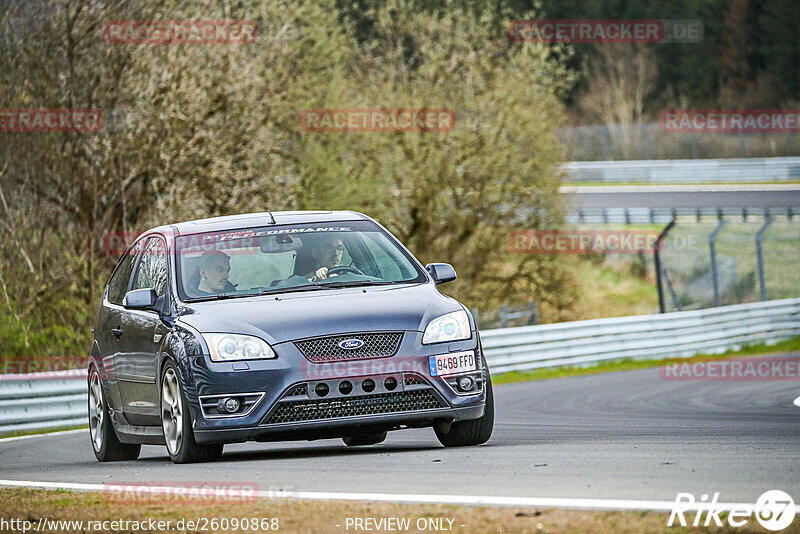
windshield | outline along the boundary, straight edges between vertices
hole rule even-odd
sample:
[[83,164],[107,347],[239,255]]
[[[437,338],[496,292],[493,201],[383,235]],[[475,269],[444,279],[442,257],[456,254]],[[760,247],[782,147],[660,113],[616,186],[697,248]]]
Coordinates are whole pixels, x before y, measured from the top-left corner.
[[370,221],[271,226],[188,235],[176,238],[176,264],[179,290],[184,301],[238,297],[295,291],[323,290],[335,287],[381,285],[401,283],[424,282],[427,278],[408,255],[389,238],[383,230]]

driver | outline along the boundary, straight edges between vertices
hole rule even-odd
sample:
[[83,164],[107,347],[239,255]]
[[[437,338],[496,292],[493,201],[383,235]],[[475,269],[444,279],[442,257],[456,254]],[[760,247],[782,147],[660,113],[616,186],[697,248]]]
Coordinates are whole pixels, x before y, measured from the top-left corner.
[[[311,255],[315,262],[319,267],[314,271],[304,276],[312,283],[322,280],[327,279],[329,270],[340,266],[342,258],[345,248],[341,239],[331,234],[323,236],[319,242],[311,249]],[[331,277],[337,276],[334,272]]]

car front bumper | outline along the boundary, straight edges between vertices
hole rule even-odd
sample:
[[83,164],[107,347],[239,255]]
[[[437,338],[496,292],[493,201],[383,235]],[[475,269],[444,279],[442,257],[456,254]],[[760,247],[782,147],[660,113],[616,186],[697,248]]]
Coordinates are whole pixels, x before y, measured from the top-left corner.
[[[403,340],[395,356],[339,362],[311,363],[291,341],[273,346],[278,358],[243,362],[212,362],[207,355],[188,357],[179,363],[193,422],[195,438],[199,443],[319,439],[405,428],[431,426],[437,421],[448,422],[474,419],[483,416],[486,398],[485,367],[475,332],[470,340],[432,345],[421,345],[422,332],[404,332]],[[454,387],[452,377],[430,376],[429,356],[474,350],[479,369],[470,373],[478,382],[475,392],[465,393]],[[215,400],[247,394],[258,401],[250,404],[243,415],[222,415],[209,407]]]

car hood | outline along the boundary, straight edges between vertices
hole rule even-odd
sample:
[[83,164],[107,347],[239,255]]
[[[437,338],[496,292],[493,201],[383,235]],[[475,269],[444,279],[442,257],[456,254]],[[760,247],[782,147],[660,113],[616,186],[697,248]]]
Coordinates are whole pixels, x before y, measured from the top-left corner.
[[255,335],[263,338],[271,344],[304,338],[344,333],[395,330],[422,331],[433,318],[464,308],[455,300],[444,295],[431,283],[409,285],[345,288],[238,298],[224,300],[187,303],[187,313],[181,315],[180,321],[188,324],[201,332],[225,332]]

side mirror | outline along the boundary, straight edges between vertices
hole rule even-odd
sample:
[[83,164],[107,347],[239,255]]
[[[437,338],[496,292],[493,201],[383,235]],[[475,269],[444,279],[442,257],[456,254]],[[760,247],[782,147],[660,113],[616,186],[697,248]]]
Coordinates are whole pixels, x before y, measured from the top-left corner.
[[426,269],[432,277],[437,285],[451,281],[456,279],[456,273],[452,265],[445,263],[431,263],[426,265]]
[[158,297],[156,291],[151,288],[146,288],[142,289],[138,289],[127,292],[123,300],[123,307],[127,309],[133,309],[154,310],[155,304]]

